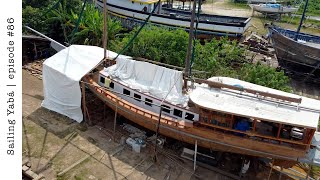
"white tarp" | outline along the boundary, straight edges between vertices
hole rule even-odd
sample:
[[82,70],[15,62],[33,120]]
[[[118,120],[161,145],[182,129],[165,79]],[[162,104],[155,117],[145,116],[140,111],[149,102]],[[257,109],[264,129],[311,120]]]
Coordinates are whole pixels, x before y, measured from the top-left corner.
[[[77,121],[77,122],[81,122],[83,119],[83,115],[81,109],[81,94],[79,82],[83,76],[89,72],[93,68],[103,59],[103,48],[92,46],[77,45],[73,45],[69,47],[62,50],[46,60],[43,64],[43,75],[44,95],[44,99],[42,103],[42,106],[50,110],[57,112]],[[108,57],[112,58],[116,56],[116,53],[109,51],[107,53]]]
[[108,75],[114,78],[117,78],[126,83],[129,87],[133,89],[137,89],[145,93],[149,93],[161,99],[166,98],[166,100],[174,104],[185,104],[188,98],[182,94],[183,79],[183,75],[181,71],[174,70],[159,66],[146,62],[137,61],[126,58],[118,58],[116,64],[104,70],[103,74]]

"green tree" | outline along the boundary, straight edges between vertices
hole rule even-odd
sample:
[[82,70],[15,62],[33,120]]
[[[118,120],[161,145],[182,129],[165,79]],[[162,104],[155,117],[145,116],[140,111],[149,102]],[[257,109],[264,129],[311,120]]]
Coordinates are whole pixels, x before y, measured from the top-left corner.
[[[125,54],[136,57],[142,57],[165,63],[174,65],[179,66],[183,66],[186,55],[187,46],[188,42],[188,35],[185,31],[181,29],[171,30],[171,31],[165,28],[161,28],[153,26],[146,26],[134,40],[133,44],[128,48]],[[129,33],[123,38],[117,38],[112,44],[112,50],[119,52],[125,47],[137,31],[138,27]]]
[[[75,32],[74,41],[71,43],[77,43],[91,45],[102,46],[104,18],[103,20],[103,13],[96,9],[93,4],[87,4],[86,7],[79,25],[79,30],[76,34]],[[120,22],[109,18],[107,20],[107,26],[108,40],[113,40],[118,33],[123,29]],[[78,19],[78,15],[72,12],[72,18],[75,24]]]
[[285,75],[283,71],[277,72],[274,68],[264,65],[259,62],[256,64],[245,64],[241,69],[239,73],[242,80],[256,84],[284,91],[289,92],[293,89],[289,86],[289,78]]
[[31,27],[41,32],[45,31],[47,25],[45,21],[47,19],[43,16],[42,15],[43,11],[41,9],[32,7],[33,6],[26,6],[22,11],[22,19],[23,25],[26,25]]

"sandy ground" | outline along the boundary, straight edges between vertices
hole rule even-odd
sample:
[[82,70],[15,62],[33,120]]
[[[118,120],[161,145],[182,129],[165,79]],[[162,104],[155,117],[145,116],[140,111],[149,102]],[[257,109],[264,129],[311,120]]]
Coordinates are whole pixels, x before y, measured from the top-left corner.
[[202,6],[202,8],[203,12],[210,14],[223,15],[229,15],[241,17],[250,17],[252,14],[252,10],[248,8],[235,8],[227,4],[228,0],[213,0],[213,2],[209,0],[205,3]]
[[[60,180],[67,179],[74,179],[78,180],[85,179],[150,179],[176,179],[180,180],[197,179],[217,179],[228,180],[228,178],[203,168],[198,167],[194,173],[192,161],[178,159],[174,157],[169,157],[162,154],[158,154],[158,162],[156,163],[152,160],[153,148],[148,146],[139,153],[133,152],[129,146],[124,146],[119,144],[119,140],[123,134],[119,130],[116,134],[116,143],[112,139],[112,131],[107,129],[113,127],[113,122],[105,122],[106,128],[104,129],[99,126],[86,127],[58,114],[41,107],[41,101],[43,100],[42,81],[23,70],[23,159],[29,159],[31,168],[34,172],[43,174],[47,180],[56,179]],[[113,113],[108,113],[106,119],[113,119]],[[117,151],[123,147],[123,151]],[[120,130],[120,126],[116,128]],[[62,175],[58,176],[59,172]]]

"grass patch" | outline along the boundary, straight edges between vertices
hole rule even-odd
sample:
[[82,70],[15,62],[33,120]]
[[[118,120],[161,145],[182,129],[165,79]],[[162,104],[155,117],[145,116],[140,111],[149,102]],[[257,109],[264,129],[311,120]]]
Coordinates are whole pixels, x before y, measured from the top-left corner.
[[320,167],[318,166],[312,166],[311,169],[311,176],[314,178],[319,178],[320,176]]
[[[299,25],[301,17],[294,17],[284,16],[282,17],[280,22],[285,23],[293,24],[295,25]],[[303,24],[306,25],[315,25],[320,27],[320,21],[315,20],[311,19],[305,19]]]
[[231,0],[227,0],[226,3],[227,6],[231,8],[244,9],[250,9],[250,6],[248,6],[247,2],[241,1]]

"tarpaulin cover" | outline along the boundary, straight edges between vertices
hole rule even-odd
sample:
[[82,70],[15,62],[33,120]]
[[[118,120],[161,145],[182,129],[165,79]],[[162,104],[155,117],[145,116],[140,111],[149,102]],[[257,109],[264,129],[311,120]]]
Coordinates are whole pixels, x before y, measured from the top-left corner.
[[130,88],[139,90],[142,92],[151,94],[161,99],[167,98],[165,100],[170,102],[174,104],[184,104],[188,101],[188,97],[182,94],[183,79],[183,75],[181,71],[174,70],[152,64],[151,63],[132,60],[125,58],[117,58],[117,64],[105,69],[102,73],[108,76],[109,75],[114,78],[118,78],[123,82],[127,84]]
[[[83,121],[83,115],[81,109],[81,94],[79,82],[83,76],[84,76],[93,68],[103,59],[103,48],[93,46],[77,45],[73,45],[60,51],[51,57],[46,60],[43,64],[43,75],[44,95],[44,99],[42,103],[42,106],[48,109],[56,112],[66,116],[79,122]],[[108,50],[107,55],[111,58],[116,56],[116,53],[109,51]]]

